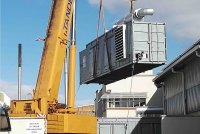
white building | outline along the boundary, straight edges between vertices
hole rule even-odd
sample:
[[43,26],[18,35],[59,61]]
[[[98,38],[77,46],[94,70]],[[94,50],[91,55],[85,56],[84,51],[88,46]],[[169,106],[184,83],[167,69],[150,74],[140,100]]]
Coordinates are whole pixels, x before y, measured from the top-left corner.
[[154,80],[155,84],[157,85],[158,89],[163,91],[163,111],[164,116],[163,116],[161,121],[162,127],[162,134],[199,134],[200,130],[199,123],[200,125],[200,40],[195,43],[188,49],[179,56],[162,70]]
[[104,86],[103,87],[100,91],[98,89],[96,92],[95,106],[95,110],[97,117],[122,117],[120,118],[127,117],[136,117],[140,114],[147,110],[161,111],[162,107],[162,92],[156,92],[157,88],[152,81],[155,77],[153,74],[152,70],[145,72],[126,79],[121,80]]
[[4,92],[0,91],[0,105],[3,106],[3,105],[10,106],[10,99]]
[[163,90],[164,94],[164,114],[171,116],[185,116],[187,115],[200,116],[200,40],[199,40],[187,50],[172,62],[166,67],[163,70],[155,79],[154,81],[157,86],[158,86],[159,90]]

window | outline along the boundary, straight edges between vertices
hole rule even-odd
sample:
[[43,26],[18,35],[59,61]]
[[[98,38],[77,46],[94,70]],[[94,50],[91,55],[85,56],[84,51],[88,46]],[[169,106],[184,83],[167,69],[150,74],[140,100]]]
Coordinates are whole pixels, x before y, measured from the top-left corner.
[[114,99],[109,99],[109,106],[110,108],[114,107]]
[[146,105],[146,98],[134,98],[134,107],[142,106]]
[[119,98],[115,98],[115,107],[120,107],[120,103],[121,103]]
[[121,104],[120,107],[128,107],[128,102],[127,98],[122,98],[120,104]]
[[128,99],[129,101],[128,107],[133,107],[134,102],[133,104],[133,98],[130,98]]
[[139,104],[140,99],[138,98],[134,98],[134,107],[140,106],[140,102]]
[[142,106],[146,105],[146,98],[140,98],[140,106]]
[[120,107],[135,107],[142,106],[146,105],[146,98],[112,98],[108,99],[109,108]]

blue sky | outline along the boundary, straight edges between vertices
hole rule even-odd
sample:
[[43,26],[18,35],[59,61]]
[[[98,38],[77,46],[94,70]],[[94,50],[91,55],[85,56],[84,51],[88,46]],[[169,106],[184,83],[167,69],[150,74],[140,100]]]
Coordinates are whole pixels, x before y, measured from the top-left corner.
[[[24,99],[26,94],[32,90],[35,86],[37,78],[43,45],[43,42],[34,41],[37,37],[45,37],[49,15],[51,4],[51,0],[19,0],[15,1],[11,0],[1,0],[1,27],[0,64],[0,89],[7,93],[12,98],[16,98],[17,88],[17,44],[22,43],[23,45],[23,61],[22,66],[23,70],[22,79],[24,94]],[[152,21],[166,22],[167,26],[168,63],[170,62],[185,50],[193,43],[199,39],[200,31],[195,29],[200,28],[200,9],[196,6],[200,4],[198,0],[185,1],[177,0],[169,2],[165,0],[151,0],[151,2],[144,0],[137,0],[136,7],[151,7],[155,9],[155,15],[146,19]],[[77,52],[79,52],[85,48],[85,45],[96,37],[97,27],[98,7],[99,0],[77,0]],[[105,1],[105,16],[107,29],[111,28],[113,23],[129,13],[129,0],[112,0],[108,1]],[[79,105],[86,103],[90,103],[95,97],[95,91],[101,87],[95,84],[90,85],[81,85],[76,97]],[[79,67],[78,54],[77,57],[77,90],[79,86]],[[60,94],[63,94],[64,90],[62,81],[60,90]],[[60,95],[62,101],[64,96]]]

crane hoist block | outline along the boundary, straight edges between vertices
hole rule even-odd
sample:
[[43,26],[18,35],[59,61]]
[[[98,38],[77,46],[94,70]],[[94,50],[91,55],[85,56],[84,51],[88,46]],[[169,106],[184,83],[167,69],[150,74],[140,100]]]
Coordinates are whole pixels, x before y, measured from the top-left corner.
[[135,21],[134,16],[130,14],[130,15],[124,18],[115,24],[112,29],[107,32],[98,38],[86,45],[86,49],[80,52],[80,83],[83,84],[95,83],[104,84],[108,84],[131,76],[154,68],[159,66],[165,64],[167,60],[166,49],[166,36],[165,23],[157,23],[151,22]]

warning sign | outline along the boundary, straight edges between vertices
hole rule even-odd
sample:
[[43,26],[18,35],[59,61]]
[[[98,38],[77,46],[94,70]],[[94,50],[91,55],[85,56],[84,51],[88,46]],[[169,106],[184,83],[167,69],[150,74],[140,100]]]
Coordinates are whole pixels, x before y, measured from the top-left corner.
[[26,133],[29,134],[44,134],[44,126],[43,122],[31,122],[27,123],[26,129]]

